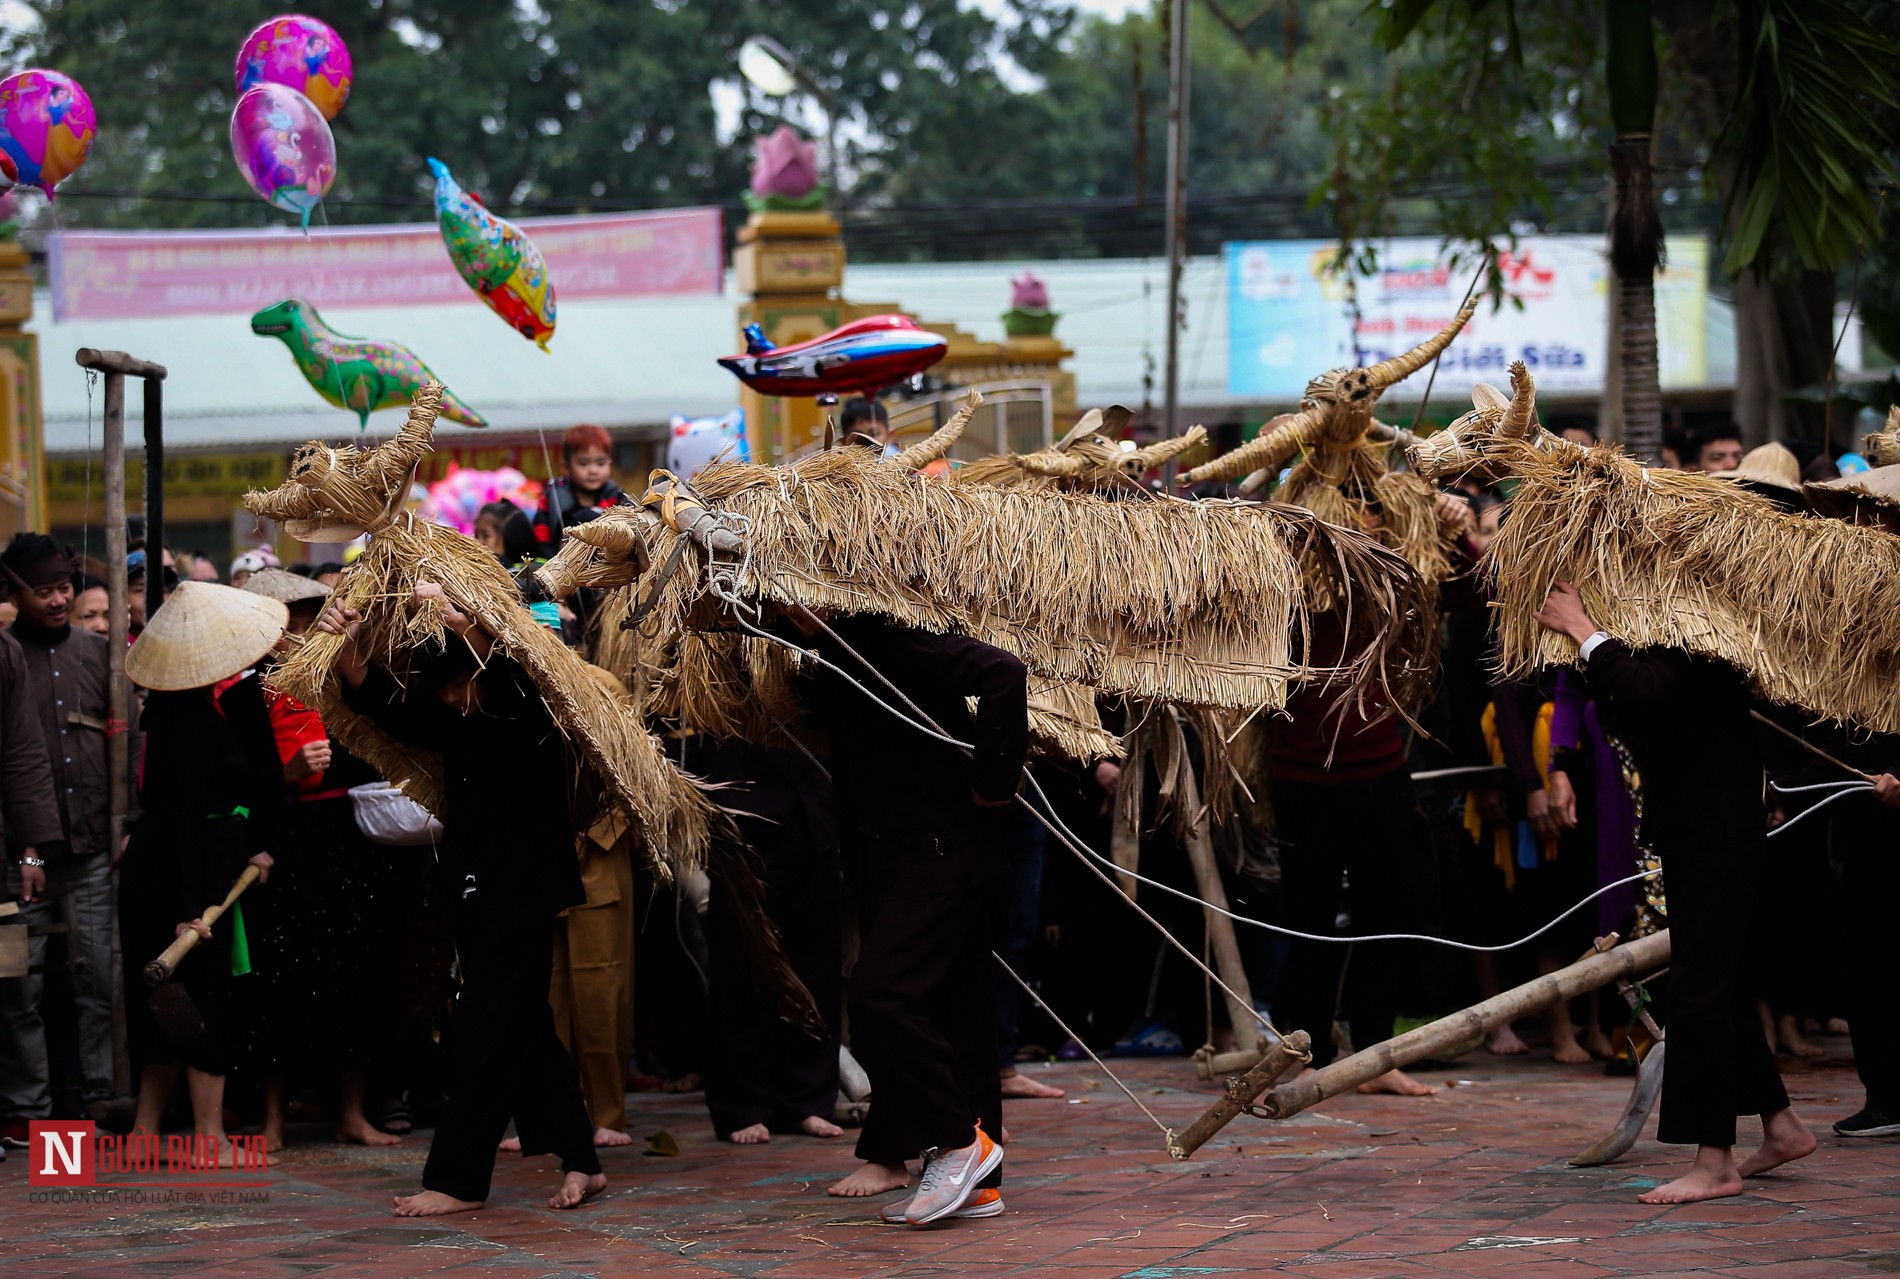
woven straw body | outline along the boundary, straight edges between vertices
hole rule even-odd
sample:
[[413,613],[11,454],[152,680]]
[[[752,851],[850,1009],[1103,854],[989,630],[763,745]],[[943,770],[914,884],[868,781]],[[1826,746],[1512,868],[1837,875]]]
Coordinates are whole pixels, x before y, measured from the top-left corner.
[[125,673],[140,687],[167,692],[209,686],[244,670],[266,654],[282,635],[288,620],[288,608],[279,600],[218,584],[192,581],[181,583],[149,621],[125,657]]

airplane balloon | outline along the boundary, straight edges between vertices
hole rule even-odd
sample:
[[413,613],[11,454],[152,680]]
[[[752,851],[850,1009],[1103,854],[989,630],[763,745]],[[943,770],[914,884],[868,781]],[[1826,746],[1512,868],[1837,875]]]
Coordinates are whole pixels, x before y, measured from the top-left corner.
[[922,329],[907,316],[891,314],[861,318],[809,341],[778,348],[766,338],[759,324],[746,325],[747,350],[744,354],[719,358],[719,363],[754,391],[773,396],[871,395],[919,374],[942,360],[947,350],[947,338]]

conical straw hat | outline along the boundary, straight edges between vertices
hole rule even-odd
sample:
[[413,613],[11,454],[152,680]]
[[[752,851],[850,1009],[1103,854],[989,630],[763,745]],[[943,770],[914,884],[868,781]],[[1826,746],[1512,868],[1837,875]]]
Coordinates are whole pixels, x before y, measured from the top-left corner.
[[1750,486],[1764,486],[1789,492],[1799,492],[1802,486],[1800,463],[1793,453],[1780,443],[1770,442],[1749,451],[1734,470],[1713,473],[1714,478],[1731,480]]
[[310,578],[279,568],[265,568],[254,572],[239,589],[288,604],[301,601],[325,598],[331,594],[331,588]]
[[1867,503],[1892,509],[1900,509],[1900,465],[1874,467],[1867,471],[1832,480],[1809,483],[1803,488],[1814,510],[1825,515],[1843,518],[1851,514],[1856,506]]
[[218,584],[188,581],[181,584],[152,617],[125,657],[125,672],[136,684],[152,690],[173,691],[204,687],[242,671],[267,653],[285,631],[289,609],[279,600]]

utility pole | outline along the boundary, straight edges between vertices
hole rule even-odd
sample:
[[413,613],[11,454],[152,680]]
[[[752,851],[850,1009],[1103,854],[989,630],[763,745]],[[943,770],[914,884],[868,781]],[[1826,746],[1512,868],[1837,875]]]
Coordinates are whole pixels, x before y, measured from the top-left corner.
[[[1164,222],[1168,264],[1166,364],[1164,378],[1164,432],[1169,439],[1179,434],[1179,361],[1182,320],[1182,286],[1186,255],[1186,211],[1187,157],[1191,59],[1189,53],[1190,14],[1194,0],[1171,0],[1169,59],[1169,99]],[[1173,491],[1178,467],[1171,461],[1167,464],[1166,491]]]

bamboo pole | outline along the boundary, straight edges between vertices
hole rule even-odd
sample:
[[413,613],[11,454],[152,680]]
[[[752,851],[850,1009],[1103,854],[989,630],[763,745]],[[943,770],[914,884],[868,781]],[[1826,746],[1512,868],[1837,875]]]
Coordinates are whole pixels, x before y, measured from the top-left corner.
[[[110,354],[82,348],[77,354],[77,362],[84,367],[104,370],[103,461],[105,540],[108,599],[108,779],[109,849],[116,851],[123,840],[128,812],[126,801],[129,759],[130,690],[123,673],[129,622],[127,611],[127,547],[124,433],[124,373],[104,356]],[[147,574],[162,573],[162,553],[148,550]]]
[[1259,1042],[1261,1024],[1252,1004],[1250,988],[1241,958],[1232,920],[1224,913],[1229,904],[1209,840],[1208,819],[1191,762],[1184,760],[1179,785],[1180,793],[1177,800],[1192,819],[1183,844],[1204,906],[1204,919],[1217,971],[1227,989],[1222,991],[1231,1028],[1238,1045]]
[[1305,1031],[1294,1031],[1277,1043],[1246,1074],[1227,1080],[1224,1096],[1179,1136],[1170,1138],[1169,1153],[1174,1160],[1185,1160],[1247,1108],[1249,1104],[1287,1071],[1310,1060],[1310,1038]]
[[1670,933],[1665,929],[1551,973],[1466,1009],[1359,1052],[1273,1090],[1262,1100],[1261,1109],[1273,1118],[1284,1119],[1378,1077],[1455,1046],[1478,1039],[1500,1025],[1566,1001],[1582,993],[1655,969],[1670,960]]

